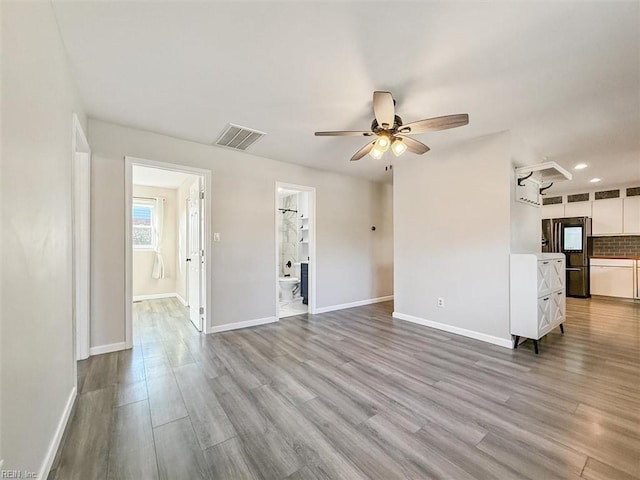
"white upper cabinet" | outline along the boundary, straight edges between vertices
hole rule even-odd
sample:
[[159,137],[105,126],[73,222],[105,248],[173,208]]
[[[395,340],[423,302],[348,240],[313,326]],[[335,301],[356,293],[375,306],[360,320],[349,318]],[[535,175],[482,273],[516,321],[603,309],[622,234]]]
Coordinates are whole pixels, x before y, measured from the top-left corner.
[[628,234],[640,234],[640,196],[635,196],[631,197],[623,198],[623,207],[624,211],[623,224],[623,233]]
[[592,217],[592,206],[590,201],[582,201],[580,202],[576,202],[568,203],[564,205],[564,217]]
[[623,198],[612,198],[608,199],[596,200],[592,202],[592,235],[615,234],[621,234],[623,231]]
[[560,218],[564,218],[564,204],[552,204],[550,205],[544,205],[541,207],[542,219]]

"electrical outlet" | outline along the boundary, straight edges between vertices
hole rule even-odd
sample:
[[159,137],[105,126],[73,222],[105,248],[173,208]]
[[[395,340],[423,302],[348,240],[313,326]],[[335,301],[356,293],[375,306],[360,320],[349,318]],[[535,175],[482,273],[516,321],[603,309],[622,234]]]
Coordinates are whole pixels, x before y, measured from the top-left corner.
[[438,297],[437,300],[437,307],[442,308],[444,308],[445,304],[444,298],[440,297]]

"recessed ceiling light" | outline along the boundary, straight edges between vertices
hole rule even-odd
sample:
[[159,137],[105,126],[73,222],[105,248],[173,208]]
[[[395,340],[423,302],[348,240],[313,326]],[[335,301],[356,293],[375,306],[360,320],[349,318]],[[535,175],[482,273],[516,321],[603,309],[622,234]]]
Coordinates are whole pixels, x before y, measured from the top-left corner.
[[596,183],[601,181],[601,179],[599,178],[593,178],[589,181],[592,183]]
[[578,163],[580,164],[575,165],[574,169],[579,170],[581,170],[587,168],[587,164],[583,163]]

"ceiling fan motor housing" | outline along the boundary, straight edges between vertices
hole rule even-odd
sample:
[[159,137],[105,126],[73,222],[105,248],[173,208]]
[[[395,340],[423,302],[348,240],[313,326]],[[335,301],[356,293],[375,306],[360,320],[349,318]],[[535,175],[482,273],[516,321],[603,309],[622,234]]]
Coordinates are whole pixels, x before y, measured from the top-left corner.
[[[394,119],[394,125],[390,128],[386,130],[389,131],[393,131],[397,129],[401,126],[402,126],[402,118],[395,114]],[[371,125],[371,131],[377,134],[381,132],[385,131],[385,129],[379,126],[379,125],[376,119],[374,118]]]

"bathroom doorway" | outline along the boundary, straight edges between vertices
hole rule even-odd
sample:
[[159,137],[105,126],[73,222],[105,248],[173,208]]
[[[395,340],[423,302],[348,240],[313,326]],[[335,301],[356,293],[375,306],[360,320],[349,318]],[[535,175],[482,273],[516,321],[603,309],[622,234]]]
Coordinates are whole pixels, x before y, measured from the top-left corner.
[[277,182],[275,200],[276,264],[276,319],[315,312],[315,188]]

